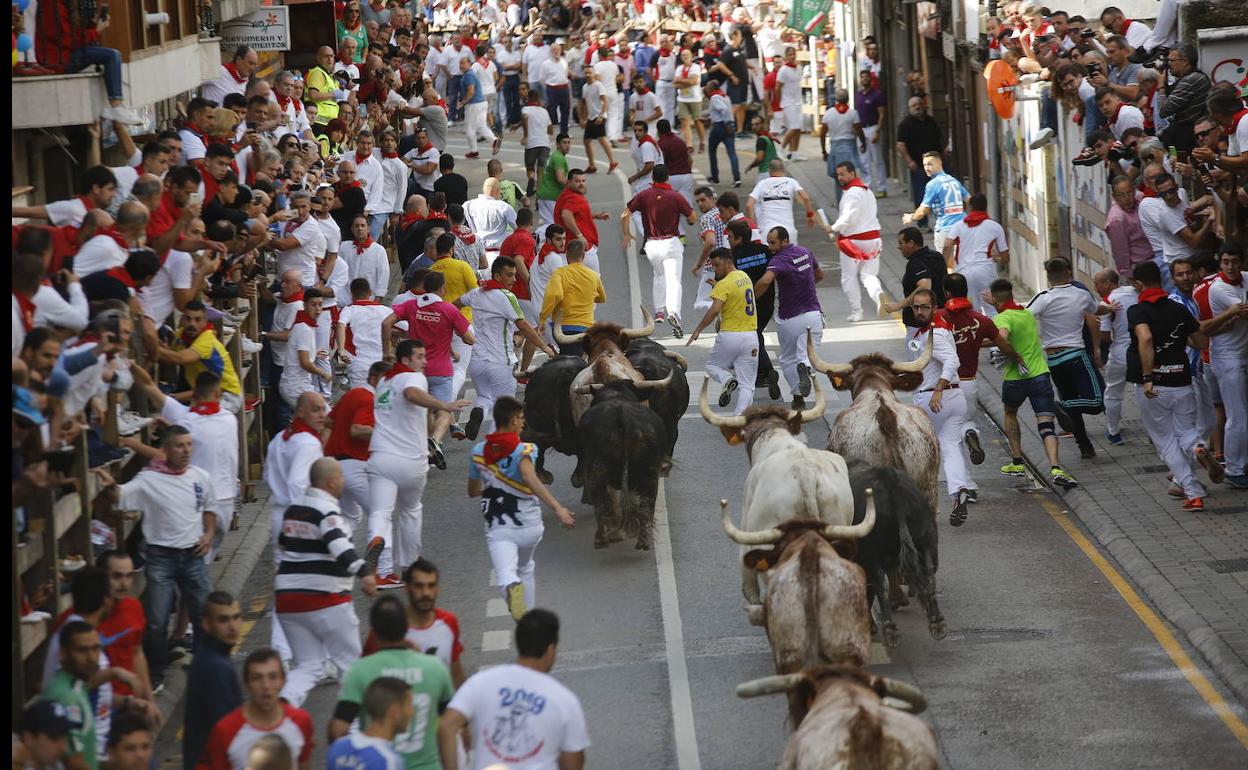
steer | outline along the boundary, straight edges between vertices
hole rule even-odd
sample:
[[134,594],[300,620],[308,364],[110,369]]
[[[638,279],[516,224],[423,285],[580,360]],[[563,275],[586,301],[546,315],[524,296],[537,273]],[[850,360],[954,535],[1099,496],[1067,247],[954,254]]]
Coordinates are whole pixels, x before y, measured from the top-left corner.
[[932,728],[915,715],[926,709],[926,700],[917,688],[901,682],[871,675],[859,669],[840,666],[824,666],[797,673],[768,677],[741,684],[735,689],[738,697],[747,698],[783,692],[799,704],[799,713],[794,719],[794,732],[789,739],[778,770],[810,770],[875,769],[936,770],[940,767],[939,754]]
[[662,449],[666,444],[666,430],[662,419],[639,400],[636,383],[619,380],[604,384],[583,385],[594,401],[579,423],[580,445],[578,468],[584,483],[586,501],[594,506],[597,523],[594,546],[601,549],[628,536],[636,536],[636,549],[650,550],[660,472],[663,465]]
[[614,323],[598,322],[584,332],[568,335],[561,332],[559,322],[555,324],[554,330],[556,341],[563,345],[581,342],[589,365],[578,374],[569,388],[573,419],[579,425],[582,416],[590,406],[593,395],[583,387],[594,383],[603,384],[617,380],[629,380],[640,388],[663,387],[670,381],[648,381],[629,359],[624,352],[634,338],[647,337],[654,332],[654,320],[643,306],[642,311],[645,324],[641,329],[624,328]]
[[665,458],[670,464],[678,437],[679,421],[689,407],[690,393],[685,373],[689,363],[680,355],[665,349],[661,344],[645,338],[638,338],[631,341],[625,353],[637,370],[648,380],[659,380],[672,375],[671,385],[662,390],[651,390],[648,396],[648,405],[663,419],[668,431],[668,443],[665,449]]
[[[801,435],[801,426],[822,416],[826,406],[820,387],[815,383],[816,401],[811,409],[797,411],[777,406],[750,407],[741,416],[723,417],[712,412],[708,399],[709,377],[703,383],[699,399],[700,413],[706,421],[719,428],[730,445],[744,442],[752,466],[745,480],[741,527],[748,530],[768,530],[792,518],[814,519],[832,525],[849,525],[853,517],[853,500],[845,461],[837,454],[807,447]],[[742,589],[753,620],[761,602],[758,580],[755,570],[742,564]]]
[[930,635],[939,640],[945,636],[945,622],[936,601],[934,578],[938,564],[936,523],[924,497],[913,480],[903,472],[892,468],[873,467],[856,459],[848,462],[849,477],[855,500],[855,522],[864,518],[870,492],[873,488],[876,525],[868,535],[859,540],[855,561],[866,571],[869,607],[878,598],[882,623],[881,635],[886,646],[895,647],[897,640],[897,629],[892,619],[890,604],[885,593],[885,573],[900,573],[916,593],[928,619]]
[[570,387],[577,374],[588,366],[580,356],[559,356],[525,372],[515,371],[517,379],[527,379],[524,403],[525,424],[522,439],[537,444],[539,452],[536,468],[539,478],[548,485],[553,481],[552,475],[545,470],[544,463],[547,450],[552,449],[567,455],[577,455],[578,447],[576,426],[571,410]]

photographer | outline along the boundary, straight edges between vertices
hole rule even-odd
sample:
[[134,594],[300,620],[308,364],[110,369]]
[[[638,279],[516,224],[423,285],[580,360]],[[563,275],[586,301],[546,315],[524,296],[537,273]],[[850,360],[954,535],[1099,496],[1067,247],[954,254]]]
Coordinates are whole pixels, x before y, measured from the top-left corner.
[[1128,60],[1131,48],[1126,39],[1118,34],[1107,38],[1105,46],[1105,58],[1109,66],[1107,73],[1098,70],[1088,77],[1096,88],[1109,87],[1125,102],[1133,103],[1141,91],[1137,81],[1141,65],[1132,63]]
[[1206,102],[1212,85],[1209,77],[1198,69],[1196,47],[1184,44],[1168,52],[1165,64],[1176,80],[1165,87],[1165,94],[1162,98],[1159,112],[1162,117],[1169,119],[1170,123],[1161,136],[1164,143],[1177,149],[1183,158],[1195,147],[1194,125],[1205,114]]

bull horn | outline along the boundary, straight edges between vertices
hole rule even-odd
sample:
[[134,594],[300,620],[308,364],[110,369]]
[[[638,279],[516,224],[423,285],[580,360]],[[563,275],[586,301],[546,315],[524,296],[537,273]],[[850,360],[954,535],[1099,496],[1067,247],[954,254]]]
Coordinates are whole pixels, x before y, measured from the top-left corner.
[[512,372],[515,379],[520,380],[528,379],[539,369],[541,364],[533,364],[526,371],[521,371],[519,367],[519,361]]
[[826,409],[826,403],[817,379],[812,382],[816,396],[814,405],[811,408],[799,411],[802,423],[810,422],[822,417]]
[[578,386],[572,390],[574,393],[580,395],[591,395],[606,386],[601,383],[590,383],[584,385]]
[[688,360],[679,354],[672,351],[664,350],[664,356],[677,363],[683,371],[688,371],[689,365]]
[[556,323],[553,328],[555,340],[561,345],[580,343],[585,336],[585,332],[578,333],[569,335],[562,333],[560,324]]
[[923,713],[927,706],[926,698],[918,688],[904,682],[884,677],[877,679],[882,686],[886,697],[896,699],[908,705],[908,711],[913,714]]
[[721,428],[734,428],[739,429],[745,427],[746,421],[744,416],[723,417],[716,414],[711,410],[708,399],[709,377],[704,379],[699,398],[699,409],[702,417],[713,426]]
[[822,533],[825,538],[831,540],[841,540],[858,539],[864,537],[870,533],[874,526],[876,514],[873,489],[867,487],[865,491],[866,499],[866,508],[863,521],[855,525],[840,525],[828,524],[823,526]]
[[643,320],[643,327],[637,329],[629,328],[623,329],[621,333],[625,338],[630,339],[648,337],[654,333],[655,325],[653,317],[643,305],[641,308]]
[[894,362],[891,367],[894,372],[900,374],[921,372],[929,362],[932,356],[934,332],[929,332],[928,334],[924,352],[914,361],[903,363]]
[[848,375],[852,370],[852,366],[848,364],[829,364],[822,361],[818,355],[817,348],[813,340],[813,333],[808,329],[807,332],[807,352],[812,366],[817,370],[827,375]]
[[634,388],[641,390],[664,390],[670,385],[673,379],[674,370],[671,370],[663,379],[657,380],[644,380],[640,382],[634,382]]
[[775,528],[759,531],[746,531],[738,529],[732,522],[728,506],[728,501],[721,498],[721,523],[725,532],[732,540],[740,545],[770,545],[779,541],[783,534],[780,530]]
[[793,674],[775,675],[749,681],[738,685],[735,690],[737,696],[741,698],[749,698],[786,692],[806,678],[804,673],[791,673]]

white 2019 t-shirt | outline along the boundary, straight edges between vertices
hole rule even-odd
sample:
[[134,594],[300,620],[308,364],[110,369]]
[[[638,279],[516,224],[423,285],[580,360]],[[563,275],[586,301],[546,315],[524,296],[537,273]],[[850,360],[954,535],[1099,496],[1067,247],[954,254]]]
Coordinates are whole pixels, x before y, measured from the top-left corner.
[[411,403],[403,393],[410,386],[428,392],[428,383],[423,373],[405,372],[391,376],[385,376],[377,385],[374,407],[375,425],[370,444],[370,453],[382,452],[401,455],[412,460],[414,469],[419,469],[427,456],[427,408]]

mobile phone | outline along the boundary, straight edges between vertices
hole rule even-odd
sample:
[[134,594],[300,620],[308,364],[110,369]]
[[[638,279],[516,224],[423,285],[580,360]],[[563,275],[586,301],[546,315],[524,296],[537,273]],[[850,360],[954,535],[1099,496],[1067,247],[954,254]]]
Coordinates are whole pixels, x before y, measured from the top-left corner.
[[1091,29],[1085,29],[1080,33],[1082,37],[1087,38],[1092,38],[1096,36],[1096,32]]
[[99,14],[99,19],[102,21],[108,21],[110,15],[110,11],[109,6],[105,5],[100,9]]
[[246,129],[250,131],[254,131],[258,129],[258,124],[254,122],[250,121],[246,121],[245,126],[246,124]]
[[201,196],[197,193],[192,193],[188,198],[188,204],[197,204],[201,203]]

